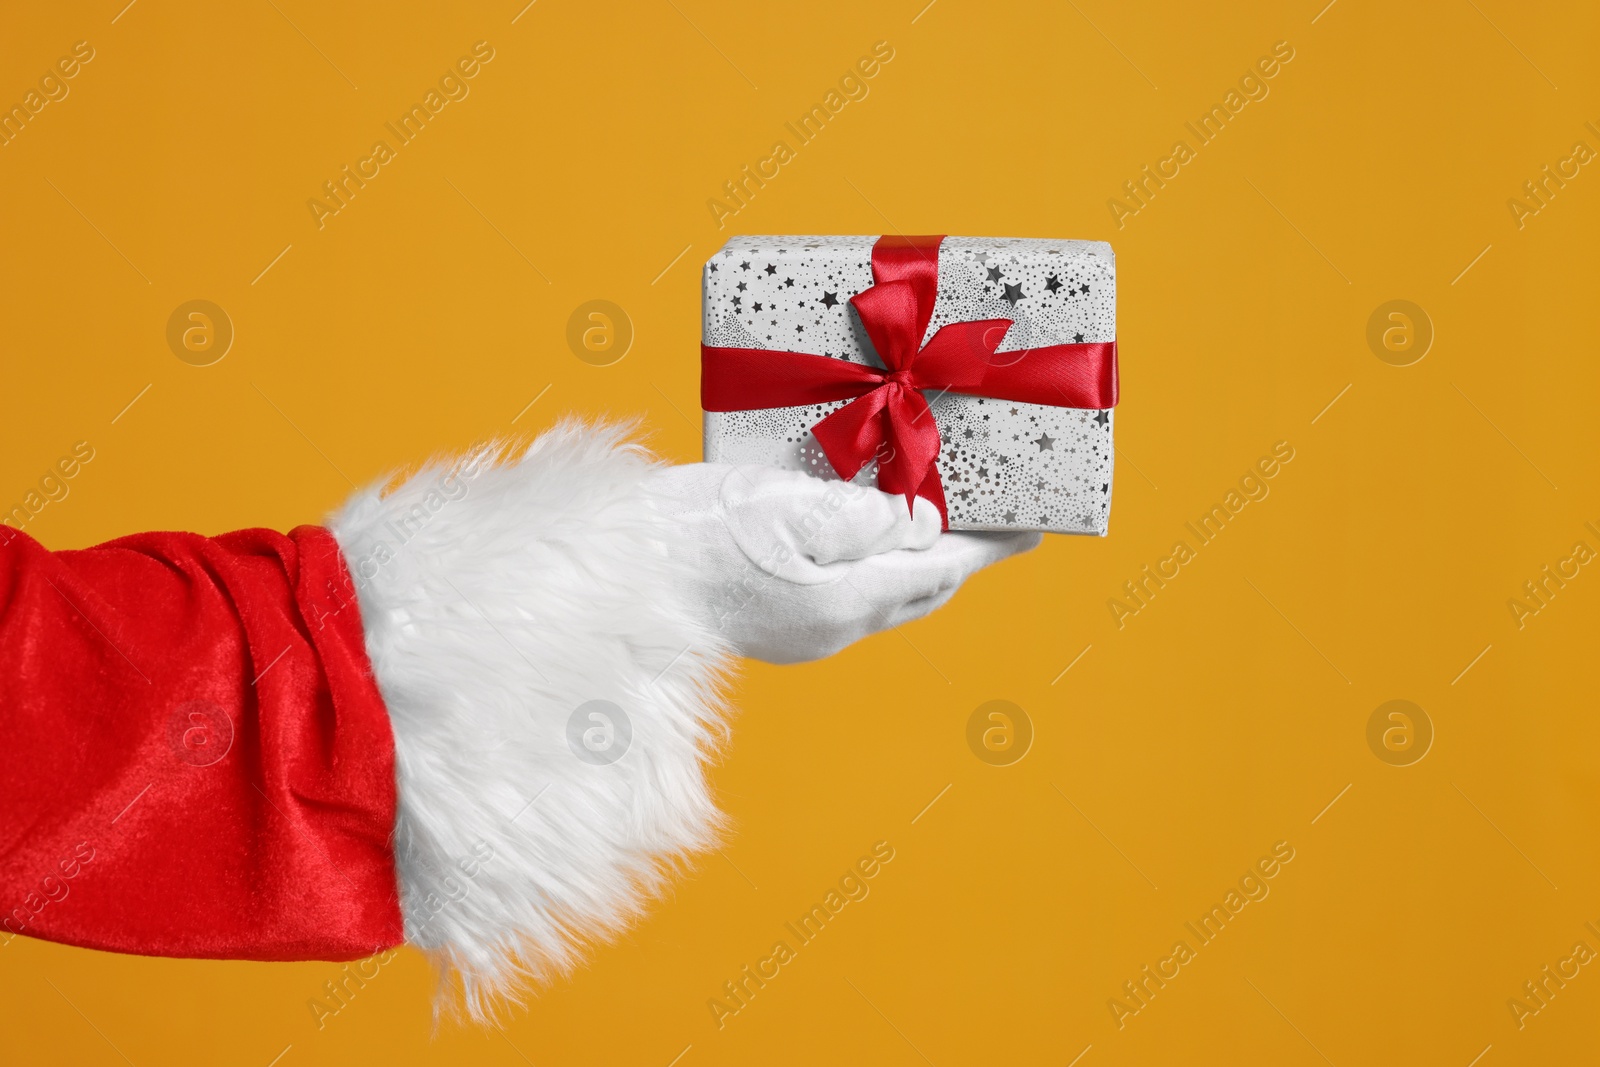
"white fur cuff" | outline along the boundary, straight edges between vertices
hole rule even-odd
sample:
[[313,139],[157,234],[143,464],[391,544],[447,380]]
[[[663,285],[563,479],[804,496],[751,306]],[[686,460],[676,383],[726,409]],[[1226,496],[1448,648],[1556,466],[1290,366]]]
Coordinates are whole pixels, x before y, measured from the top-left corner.
[[431,464],[384,496],[375,486],[354,496],[330,523],[356,582],[369,656],[393,722],[399,795],[395,850],[407,939],[432,955],[447,979],[459,979],[470,1014],[479,1019],[523,984],[570,968],[584,943],[612,935],[636,916],[684,856],[712,845],[722,822],[708,792],[702,767],[725,731],[717,678],[730,660],[727,646],[680,591],[693,587],[672,544],[683,528],[644,503],[644,480],[656,464],[620,427],[564,424],[545,434],[517,459],[490,446],[459,462]]

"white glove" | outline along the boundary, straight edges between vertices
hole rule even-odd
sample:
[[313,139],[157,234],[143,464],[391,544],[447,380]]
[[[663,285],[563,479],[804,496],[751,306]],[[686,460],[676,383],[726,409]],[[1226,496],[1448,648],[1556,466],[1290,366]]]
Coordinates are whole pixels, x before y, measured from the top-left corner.
[[913,517],[904,498],[849,483],[817,479],[802,473],[752,465],[694,464],[665,468],[651,475],[646,483],[656,507],[690,528],[682,542],[695,557],[693,598],[742,655],[784,665],[825,657],[874,632],[911,621],[943,605],[970,574],[1005,557],[1037,546],[1040,534],[941,533],[940,517],[930,501],[917,498]]

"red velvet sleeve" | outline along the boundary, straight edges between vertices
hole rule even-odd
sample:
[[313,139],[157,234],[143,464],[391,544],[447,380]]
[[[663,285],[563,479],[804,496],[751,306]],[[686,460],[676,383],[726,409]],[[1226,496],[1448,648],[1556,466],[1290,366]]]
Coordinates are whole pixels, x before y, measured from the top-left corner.
[[49,552],[27,535],[0,525],[0,924],[6,932],[96,948],[154,955],[275,960],[358,958],[400,943],[403,937],[391,840],[396,802],[393,741],[386,710],[372,675],[350,577],[331,533],[306,525],[287,534],[248,529],[213,538],[181,533],[136,534],[85,550]]

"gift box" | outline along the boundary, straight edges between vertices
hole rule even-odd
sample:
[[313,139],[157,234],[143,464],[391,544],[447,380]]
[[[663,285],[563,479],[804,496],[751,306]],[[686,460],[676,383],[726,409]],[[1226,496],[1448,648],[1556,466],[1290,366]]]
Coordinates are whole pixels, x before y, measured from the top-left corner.
[[1016,238],[823,236],[738,236],[707,261],[703,275],[702,407],[707,461],[769,465],[875,485],[885,491],[934,501],[951,530],[1026,530],[1103,535],[1107,532],[1114,461],[1112,408],[1116,405],[1115,261],[1105,242]]

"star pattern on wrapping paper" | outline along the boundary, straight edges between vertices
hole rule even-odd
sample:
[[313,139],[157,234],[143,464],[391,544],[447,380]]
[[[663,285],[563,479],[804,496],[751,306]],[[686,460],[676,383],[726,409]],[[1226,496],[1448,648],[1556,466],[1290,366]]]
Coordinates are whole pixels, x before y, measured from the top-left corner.
[[[952,502],[973,522],[1009,525],[1093,525],[1103,521],[1109,498],[1109,411],[1057,411],[1046,417],[1028,406],[979,397],[969,411],[941,426],[945,442],[940,461]],[[853,311],[831,316],[863,284],[828,258],[779,259],[771,248],[750,247],[715,257],[734,274],[720,293],[723,316],[737,316],[755,340],[738,340],[736,324],[723,344],[762,344],[771,349],[808,349],[830,357],[847,358],[862,343]],[[996,318],[1036,315],[1036,343],[1059,344],[1062,339],[1082,345],[1088,333],[1104,334],[1106,310],[1083,293],[1104,298],[1111,284],[1098,289],[1069,260],[1012,262],[1005,252],[964,249],[958,261],[963,267],[939,292],[939,300],[964,299]],[[762,313],[773,319],[770,335],[761,330]],[[962,408],[958,404],[948,412],[939,407],[941,421]],[[991,310],[1001,299],[1009,305],[1006,313]],[[783,326],[797,330],[786,343]],[[1038,311],[1021,312],[1022,299]],[[770,263],[757,262],[762,255],[774,256]],[[724,279],[707,276],[709,287]],[[1046,298],[1066,294],[1061,302]]]

